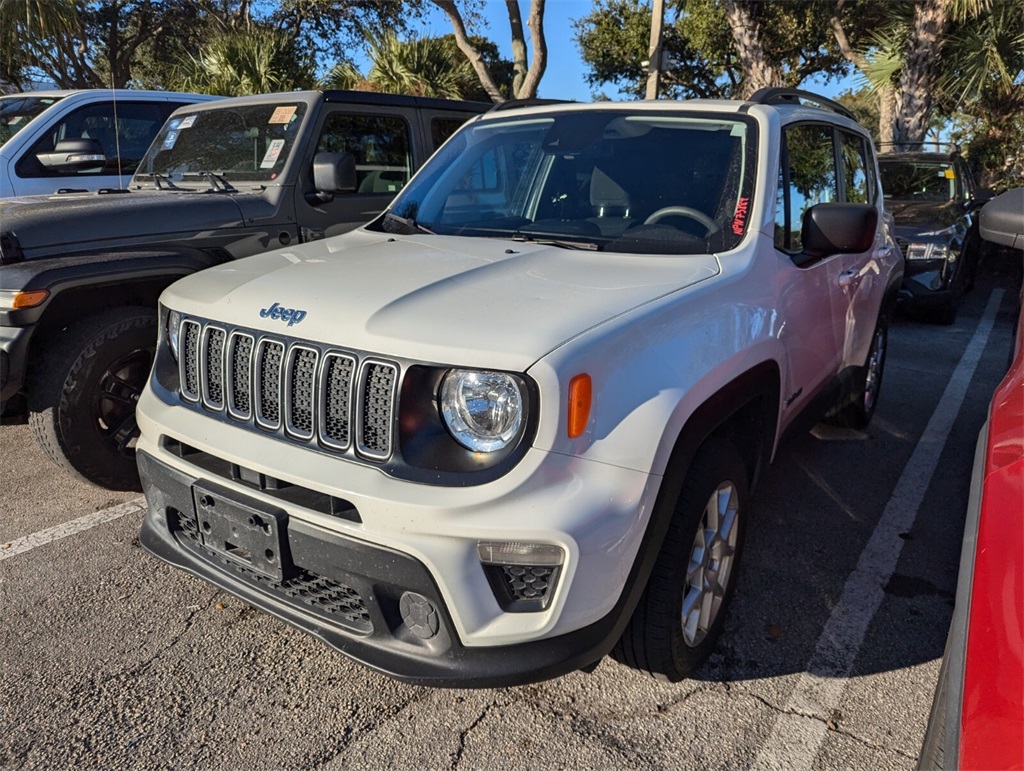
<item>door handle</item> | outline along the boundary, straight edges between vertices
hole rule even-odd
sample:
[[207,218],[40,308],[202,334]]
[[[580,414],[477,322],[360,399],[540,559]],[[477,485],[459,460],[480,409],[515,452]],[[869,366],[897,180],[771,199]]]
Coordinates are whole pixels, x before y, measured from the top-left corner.
[[892,247],[887,245],[883,247],[879,248],[877,254],[880,259],[885,259],[891,256],[893,251]]
[[855,269],[850,269],[839,274],[838,279],[838,285],[843,288],[845,288],[853,285],[860,272]]

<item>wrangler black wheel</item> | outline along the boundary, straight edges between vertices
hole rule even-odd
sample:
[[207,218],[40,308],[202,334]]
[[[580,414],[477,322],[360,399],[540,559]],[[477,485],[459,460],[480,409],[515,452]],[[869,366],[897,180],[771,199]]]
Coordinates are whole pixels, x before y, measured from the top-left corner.
[[30,376],[30,423],[34,435],[49,457],[60,467],[92,483],[113,490],[140,490],[135,460],[135,445],[139,432],[135,417],[135,407],[146,382],[154,356],[157,334],[157,321],[153,311],[139,308],[113,309],[73,325],[49,340],[45,349],[38,352],[37,363]]

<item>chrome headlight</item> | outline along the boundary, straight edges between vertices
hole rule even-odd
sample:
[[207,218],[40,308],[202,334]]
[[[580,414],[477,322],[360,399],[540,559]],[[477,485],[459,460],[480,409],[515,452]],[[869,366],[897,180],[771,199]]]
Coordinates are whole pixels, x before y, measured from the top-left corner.
[[172,310],[168,313],[167,322],[167,339],[171,353],[175,361],[178,361],[179,347],[179,332],[182,318],[179,312]]
[[926,243],[911,243],[906,246],[905,258],[908,260],[926,260],[939,259],[946,260],[950,255],[950,251],[948,245],[944,244]]
[[505,448],[517,437],[522,423],[522,394],[516,379],[501,372],[453,369],[446,374],[441,384],[440,407],[447,428],[461,445],[475,452],[493,452]]

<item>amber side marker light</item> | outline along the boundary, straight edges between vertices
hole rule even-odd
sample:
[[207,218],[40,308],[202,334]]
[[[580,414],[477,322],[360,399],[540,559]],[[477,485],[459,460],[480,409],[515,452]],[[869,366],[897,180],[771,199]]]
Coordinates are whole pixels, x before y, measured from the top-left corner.
[[569,438],[577,438],[583,434],[588,423],[592,400],[592,384],[591,377],[587,374],[580,374],[571,379],[568,390],[567,433]]
[[36,307],[45,301],[49,293],[48,290],[32,290],[28,291],[2,292],[0,295],[7,295],[4,297],[0,297],[0,307],[7,306],[8,309],[13,310]]

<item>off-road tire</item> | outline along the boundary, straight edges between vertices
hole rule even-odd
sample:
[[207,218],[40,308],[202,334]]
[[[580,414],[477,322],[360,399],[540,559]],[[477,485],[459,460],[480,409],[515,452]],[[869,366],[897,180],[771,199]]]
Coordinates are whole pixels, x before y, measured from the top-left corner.
[[865,429],[870,422],[876,409],[882,383],[888,346],[888,323],[886,317],[881,317],[876,325],[865,364],[857,369],[853,376],[843,382],[841,393],[834,404],[826,413],[822,421],[828,424],[844,428]]
[[86,481],[111,490],[141,490],[135,460],[134,442],[138,435],[134,406],[145,384],[152,362],[157,340],[157,319],[153,310],[141,308],[116,308],[80,321],[44,341],[34,356],[34,365],[29,374],[29,423],[36,440],[57,466]]
[[[709,656],[723,627],[727,608],[735,588],[748,510],[748,471],[735,447],[726,440],[709,439],[700,448],[691,463],[674,509],[674,514],[647,586],[624,632],[611,653],[618,662],[650,674],[659,680],[677,682],[696,670]],[[689,640],[684,629],[684,600],[693,589],[688,582],[698,537],[698,530],[705,518],[705,510],[723,487],[729,487],[737,510],[728,532],[735,530],[734,544],[729,547],[729,562],[722,578],[723,591],[706,629]]]

